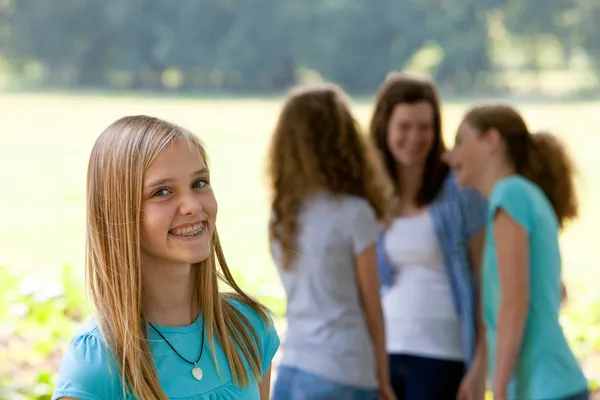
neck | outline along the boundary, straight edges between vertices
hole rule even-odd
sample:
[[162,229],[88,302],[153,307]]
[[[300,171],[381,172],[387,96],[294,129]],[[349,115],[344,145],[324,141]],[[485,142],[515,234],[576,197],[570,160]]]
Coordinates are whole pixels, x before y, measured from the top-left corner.
[[414,166],[412,167],[402,167],[398,169],[398,181],[400,189],[399,196],[402,200],[404,202],[416,203],[416,197],[422,185],[423,167],[421,166]]
[[489,198],[491,194],[493,189],[498,182],[516,173],[515,169],[505,164],[501,164],[490,168],[487,172],[482,178],[480,184],[476,188],[484,197]]
[[151,323],[163,326],[186,326],[190,324],[198,317],[199,309],[195,279],[196,269],[190,265],[186,267],[178,266],[173,267],[162,265],[145,265],[143,276],[143,306],[145,318]]

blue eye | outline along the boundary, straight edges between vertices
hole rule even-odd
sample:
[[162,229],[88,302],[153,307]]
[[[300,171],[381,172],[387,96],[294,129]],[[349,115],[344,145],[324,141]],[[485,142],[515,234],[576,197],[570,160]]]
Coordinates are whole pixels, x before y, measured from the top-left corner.
[[200,179],[196,181],[195,181],[192,186],[194,188],[201,188],[206,186],[210,183],[206,180],[204,179]]

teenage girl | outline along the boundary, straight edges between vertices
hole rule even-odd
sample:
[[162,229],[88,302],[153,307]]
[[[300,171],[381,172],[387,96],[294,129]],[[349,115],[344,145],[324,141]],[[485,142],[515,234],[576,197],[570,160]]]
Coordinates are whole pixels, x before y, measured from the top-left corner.
[[379,392],[382,399],[395,399],[390,389],[383,320],[379,294],[379,279],[376,262],[376,243],[379,231],[378,220],[383,214],[386,201],[384,189],[375,161],[340,89],[330,84],[296,87],[286,99],[273,136],[269,156],[269,175],[272,194],[272,218],[270,224],[271,250],[287,295],[287,333],[273,396],[274,400],[324,399],[373,400]]
[[446,157],[456,174],[459,185],[475,188],[489,200],[488,225],[485,248],[482,283],[483,289],[483,310],[487,333],[488,357],[494,400],[516,399],[539,400],[559,399],[580,400],[588,398],[586,379],[564,336],[559,320],[561,300],[561,257],[558,238],[560,229],[577,214],[577,200],[572,176],[573,166],[564,148],[555,136],[545,133],[532,134],[520,114],[511,106],[500,104],[488,104],[475,107],[467,112],[458,130],[455,147]]
[[435,84],[429,79],[402,73],[390,76],[383,84],[378,93],[370,126],[370,135],[381,155],[387,175],[394,184],[394,198],[383,224],[385,228],[378,245],[380,274],[384,288],[382,300],[386,326],[386,347],[390,360],[391,383],[399,399],[414,400],[449,400],[464,399],[483,400],[485,392],[486,365],[483,326],[478,310],[478,286],[487,203],[476,191],[459,189],[452,174],[441,159],[445,146],[442,134],[441,107]]
[[[94,319],[72,339],[63,358],[53,399],[105,400],[114,399],[166,400],[170,398],[196,400],[269,399],[271,361],[280,343],[267,310],[238,287],[226,263],[216,230],[217,202],[212,188],[206,151],[197,137],[183,128],[162,120],[146,116],[131,116],[115,121],[100,136],[93,147],[88,167],[87,190],[87,281],[95,312]],[[230,294],[220,293],[218,286],[220,280],[236,291]]]

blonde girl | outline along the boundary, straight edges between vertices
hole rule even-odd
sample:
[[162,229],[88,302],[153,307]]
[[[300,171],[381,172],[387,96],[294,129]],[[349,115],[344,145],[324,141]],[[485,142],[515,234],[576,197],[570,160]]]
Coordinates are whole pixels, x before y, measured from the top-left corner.
[[[100,135],[93,148],[89,162],[87,184],[87,282],[95,312],[92,321],[75,335],[64,354],[53,399],[74,399],[89,400],[122,399],[164,400],[169,398],[202,400],[229,399],[269,399],[271,360],[280,343],[267,310],[243,291],[235,282],[225,260],[216,229],[217,203],[211,184],[206,151],[198,138],[185,129],[169,122],[148,116],[129,116],[114,122]],[[218,286],[220,281],[232,288],[234,293],[221,293]]]

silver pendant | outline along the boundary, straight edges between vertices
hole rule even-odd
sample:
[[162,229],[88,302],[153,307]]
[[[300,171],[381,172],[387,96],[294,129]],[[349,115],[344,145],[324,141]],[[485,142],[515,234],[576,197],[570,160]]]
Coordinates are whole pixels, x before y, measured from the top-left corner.
[[192,368],[192,374],[195,379],[199,381],[202,380],[203,376],[203,372],[201,368],[197,366],[194,366],[193,370]]

